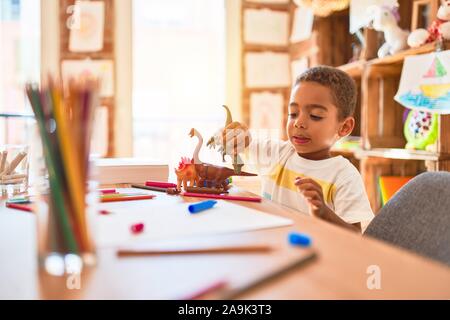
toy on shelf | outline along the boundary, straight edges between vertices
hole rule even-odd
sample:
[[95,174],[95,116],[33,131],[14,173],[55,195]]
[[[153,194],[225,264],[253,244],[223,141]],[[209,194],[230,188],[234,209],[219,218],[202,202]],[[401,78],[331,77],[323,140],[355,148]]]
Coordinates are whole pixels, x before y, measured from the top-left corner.
[[[233,122],[231,113],[229,109],[226,105],[223,105],[226,111],[227,115],[225,125],[223,130],[221,130],[209,139],[207,143],[207,147],[214,148],[219,145],[218,151],[221,153],[223,161],[225,162],[225,155],[229,154],[232,158],[232,162],[235,173],[238,174],[241,172],[242,167],[244,164],[237,151],[237,141],[235,141],[235,145],[234,150],[226,150],[226,133],[230,130],[242,130],[245,132],[249,131],[247,127],[238,122]],[[245,147],[249,146],[250,140],[248,135],[245,139]],[[227,151],[231,151],[231,153],[227,153]]]
[[438,135],[438,115],[418,110],[410,110],[405,122],[404,130],[404,134],[407,141],[406,148],[408,149],[425,150],[427,146],[431,145],[435,143]]
[[448,1],[444,1],[438,10],[436,21],[435,19],[427,30],[422,28],[414,30],[409,36],[407,40],[408,45],[413,48],[418,47],[424,44],[432,42],[438,40],[450,40],[450,0],[446,0]]
[[397,6],[385,6],[373,5],[367,8],[367,13],[369,16],[369,26],[373,27],[376,31],[380,31],[384,33],[385,43],[378,49],[378,57],[382,58],[390,54],[394,54],[406,48],[407,48],[407,40],[409,32],[401,29],[398,25],[400,18]]
[[[199,158],[199,153],[203,144],[203,138],[199,132],[196,129],[192,128],[189,135],[198,138],[198,142],[194,151],[192,159],[183,158],[175,172],[177,176],[178,184],[178,189],[180,189],[182,183],[185,191],[190,190],[190,192],[205,193],[226,193],[229,188],[229,184],[232,176],[256,176],[256,174],[241,172],[237,173],[232,169],[202,162]],[[212,192],[211,188],[216,189]]]

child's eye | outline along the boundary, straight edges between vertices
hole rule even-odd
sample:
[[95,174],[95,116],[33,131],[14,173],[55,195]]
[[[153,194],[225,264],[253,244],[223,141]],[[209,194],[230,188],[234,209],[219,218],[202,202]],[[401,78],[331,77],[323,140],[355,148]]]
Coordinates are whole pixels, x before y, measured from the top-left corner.
[[310,118],[315,121],[319,121],[323,119],[323,117],[314,115],[313,116],[311,113]]
[[288,114],[289,118],[296,118],[297,117],[297,113],[290,113]]

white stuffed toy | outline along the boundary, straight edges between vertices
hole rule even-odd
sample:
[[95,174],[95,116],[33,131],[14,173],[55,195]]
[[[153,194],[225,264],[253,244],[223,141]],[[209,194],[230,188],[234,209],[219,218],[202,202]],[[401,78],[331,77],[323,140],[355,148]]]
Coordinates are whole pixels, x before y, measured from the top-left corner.
[[367,11],[369,18],[369,26],[372,26],[376,30],[384,33],[385,43],[378,49],[378,57],[382,58],[390,54],[394,54],[406,48],[407,48],[407,40],[409,32],[401,29],[398,25],[400,18],[397,7],[372,5],[372,6],[368,7]]
[[436,40],[450,40],[450,0],[447,0],[442,3],[437,13],[437,18],[431,25],[428,30],[424,29],[418,29],[413,31],[409,36],[407,41],[409,46],[414,48],[423,45],[423,44],[432,42]]

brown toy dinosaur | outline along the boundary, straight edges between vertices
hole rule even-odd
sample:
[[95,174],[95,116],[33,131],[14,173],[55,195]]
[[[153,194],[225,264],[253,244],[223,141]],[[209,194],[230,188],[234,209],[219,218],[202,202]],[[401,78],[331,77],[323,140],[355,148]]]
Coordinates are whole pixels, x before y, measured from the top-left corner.
[[198,142],[193,154],[193,161],[198,179],[197,187],[207,187],[222,188],[225,192],[228,188],[228,178],[232,176],[256,176],[256,174],[249,173],[245,172],[236,173],[235,170],[229,168],[206,163],[203,163],[199,158],[199,152],[201,148],[203,143],[203,139],[200,133],[196,129],[192,128],[189,135],[192,137],[196,136],[198,138]]
[[175,173],[177,177],[177,190],[181,190],[181,184],[183,184],[184,191],[185,190],[187,189],[187,182],[192,188],[194,185],[198,185],[198,175],[197,175],[195,166],[193,163],[193,161],[188,158],[183,157],[180,162],[178,168],[175,169]]
[[[224,128],[221,135],[217,134],[213,136],[208,140],[207,145],[210,148],[216,148],[214,147],[219,146],[218,150],[222,156],[223,162],[225,162],[225,155],[227,155],[227,151],[225,147],[227,144],[225,136],[226,136],[227,130],[241,130],[248,131],[247,127],[238,122],[233,122],[231,113],[229,109],[226,105],[222,105],[226,111],[226,119]],[[242,166],[244,165],[242,160],[235,148],[231,154],[228,153],[232,158],[232,163],[235,172],[237,176],[241,171]],[[247,147],[250,142],[248,136],[245,139],[245,147]]]

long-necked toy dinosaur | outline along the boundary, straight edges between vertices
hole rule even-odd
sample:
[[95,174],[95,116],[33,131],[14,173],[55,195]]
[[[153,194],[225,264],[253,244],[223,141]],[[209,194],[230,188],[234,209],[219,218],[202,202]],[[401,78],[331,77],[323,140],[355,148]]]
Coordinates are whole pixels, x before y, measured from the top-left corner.
[[[241,127],[244,126],[238,122],[233,122],[231,113],[229,109],[226,105],[222,105],[226,111],[226,119],[224,129],[221,135],[215,135],[210,138],[207,143],[207,146],[211,148],[216,148],[214,147],[219,146],[218,150],[222,156],[223,162],[225,162],[225,155],[229,154],[232,158],[232,162],[235,173],[239,174],[244,164],[241,158],[238,154],[236,150],[225,150],[227,149],[223,146],[227,146],[226,137],[227,130],[234,130],[238,129],[247,130],[249,129],[245,127]],[[247,147],[250,139],[246,138],[245,145]],[[231,151],[233,153],[227,153],[227,151]]]
[[198,142],[194,151],[192,160],[186,159],[182,159],[179,167],[175,171],[178,182],[178,188],[179,190],[182,183],[185,190],[187,187],[187,182],[189,182],[191,187],[195,184],[196,188],[215,188],[226,192],[229,188],[229,178],[232,176],[257,176],[255,174],[244,172],[236,173],[233,169],[202,162],[199,157],[199,153],[203,144],[203,138],[199,132],[196,129],[192,128],[189,134],[190,137],[198,137]]

